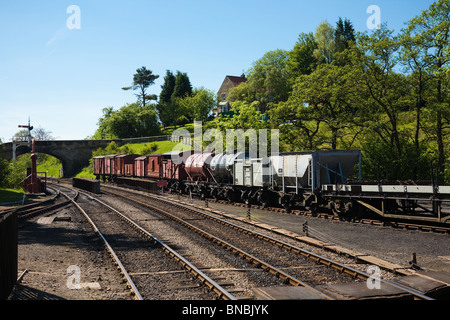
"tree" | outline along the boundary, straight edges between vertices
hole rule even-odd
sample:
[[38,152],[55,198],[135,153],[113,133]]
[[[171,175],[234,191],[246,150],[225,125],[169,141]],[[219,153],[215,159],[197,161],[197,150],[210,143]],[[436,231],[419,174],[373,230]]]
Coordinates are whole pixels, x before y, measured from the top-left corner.
[[170,111],[169,120],[171,125],[184,124],[188,122],[191,117],[191,110],[179,104],[179,101],[183,99],[192,95],[192,86],[189,79],[187,73],[183,73],[178,71],[175,78],[175,84],[173,92],[171,96]]
[[275,107],[269,111],[270,120],[274,127],[278,127],[280,131],[280,137],[289,147],[290,151],[316,150],[322,141],[318,137],[319,130],[322,122],[321,119],[317,119],[312,109],[300,103],[291,97],[288,101],[280,103]]
[[192,94],[192,86],[188,77],[187,73],[183,73],[178,71],[175,80],[175,84],[173,92],[171,96],[172,101],[175,101],[176,98],[183,98]]
[[[256,100],[255,93],[254,89],[252,88],[248,82],[249,81],[246,81],[241,83],[237,86],[231,88],[226,99],[231,102],[238,101],[240,101],[250,103]],[[220,100],[220,97],[218,97],[218,100]]]
[[35,128],[33,132],[33,135],[36,140],[54,140],[54,137],[50,134],[53,132],[49,131],[48,131],[41,127],[37,127],[39,128]]
[[356,40],[355,35],[355,31],[352,24],[349,19],[345,19],[343,22],[342,18],[339,18],[335,31],[334,35],[335,37],[335,44],[336,50],[337,52],[341,52],[345,50],[346,49],[348,49],[350,41],[354,41]]
[[309,74],[315,69],[317,62],[314,56],[314,52],[318,47],[313,33],[301,33],[292,51],[288,52],[289,56],[288,64],[290,76],[294,79],[300,75]]
[[317,67],[315,71],[309,75],[305,75],[298,77],[291,96],[291,100],[301,108],[309,108],[310,114],[318,123],[322,122],[326,124],[330,130],[331,134],[331,148],[336,150],[339,136],[339,131],[349,123],[353,113],[353,109],[351,105],[349,96],[353,89],[351,81],[347,81],[346,75],[350,72],[350,67],[342,67],[328,64],[324,64]]
[[330,64],[334,62],[335,58],[336,47],[335,38],[335,29],[327,21],[323,21],[317,28],[315,34],[315,40],[317,44],[317,49],[314,50],[314,58],[321,63]]
[[400,61],[404,66],[408,75],[407,80],[411,88],[410,92],[414,101],[412,100],[413,108],[416,114],[416,118],[414,138],[414,143],[417,154],[418,152],[419,154],[420,146],[419,136],[420,138],[422,112],[426,108],[430,98],[428,93],[431,85],[432,75],[429,71],[430,65],[427,56],[427,49],[423,44],[423,38],[414,32],[414,28],[410,25],[407,29],[403,30],[399,38],[400,44]]
[[363,123],[366,118],[370,124],[370,129],[378,135],[382,140],[387,141],[394,146],[400,156],[402,152],[402,145],[400,140],[399,123],[398,119],[400,111],[404,110],[405,103],[404,99],[407,95],[407,89],[405,76],[395,73],[394,69],[397,64],[397,59],[396,55],[398,48],[398,43],[397,38],[393,36],[393,32],[384,24],[381,28],[369,35],[365,33],[359,36],[356,44],[350,46],[351,73],[353,84],[352,86],[355,90],[355,98],[359,104],[359,114],[361,118],[360,122]]
[[159,78],[159,75],[154,75],[151,70],[147,70],[145,66],[137,69],[134,75],[133,80],[133,85],[128,87],[123,87],[122,90],[140,90],[140,93],[136,94],[138,101],[142,102],[142,106],[146,106],[146,100],[155,100],[157,99],[156,95],[146,95],[146,89],[151,85],[153,85],[155,80]]
[[107,108],[103,109],[104,115],[99,121],[100,125],[94,137],[98,139],[123,138],[127,138],[151,136],[159,133],[159,129],[156,112],[153,105],[142,106],[136,102],[132,104],[128,104],[116,111],[111,108]]
[[101,140],[102,139],[111,139],[115,138],[109,126],[110,124],[110,119],[114,111],[113,107],[102,108],[102,115],[99,119],[97,123],[98,127],[92,138],[95,139]]
[[170,103],[172,95],[173,94],[176,82],[176,78],[170,70],[166,70],[166,75],[164,78],[164,83],[161,87],[162,90],[161,90],[159,98],[159,102],[165,104],[166,104]]
[[195,89],[192,95],[183,98],[179,98],[177,102],[180,108],[184,110],[183,115],[190,115],[192,119],[189,120],[200,121],[206,121],[210,113],[213,109],[216,104],[216,100],[215,99],[216,95],[211,91],[204,88],[198,88],[200,89]]
[[287,64],[289,57],[288,52],[280,49],[277,50],[267,52],[262,58],[253,63],[253,67],[249,70],[248,83],[249,85],[255,93],[256,100],[260,102],[260,106],[262,113],[265,113],[268,103],[277,103],[288,99],[290,90],[288,64]]
[[157,107],[159,118],[161,122],[164,127],[171,123],[172,119],[172,115],[174,112],[174,107],[172,103],[172,95],[174,91],[176,81],[175,77],[171,71],[167,70],[164,79],[164,83],[161,87],[161,90]]
[[7,179],[11,172],[11,168],[10,163],[6,160],[2,158],[0,158],[0,187],[6,187],[7,185]]
[[428,9],[424,11],[418,16],[412,19],[409,23],[406,33],[414,37],[413,39],[417,42],[424,48],[423,57],[426,69],[430,75],[433,75],[433,90],[430,96],[434,98],[429,101],[429,104],[435,125],[434,129],[436,138],[438,158],[438,178],[442,181],[445,170],[445,146],[444,142],[445,130],[445,123],[450,117],[449,105],[446,101],[448,98],[448,90],[445,90],[446,86],[448,68],[450,61],[450,3],[446,0],[438,0],[430,5]]

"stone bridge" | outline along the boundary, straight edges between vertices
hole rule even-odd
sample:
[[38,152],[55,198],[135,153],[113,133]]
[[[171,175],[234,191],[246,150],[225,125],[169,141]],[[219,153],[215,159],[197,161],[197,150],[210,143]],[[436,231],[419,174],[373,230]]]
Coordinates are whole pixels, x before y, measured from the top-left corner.
[[[100,148],[105,148],[110,142],[115,141],[119,146],[123,144],[122,140],[53,140],[49,141],[35,141],[36,152],[48,154],[57,158],[61,161],[63,170],[63,177],[71,177],[75,175],[83,168],[89,165],[89,161],[92,156],[92,152]],[[13,154],[13,143],[11,142],[0,145],[0,156],[8,161],[12,160]],[[16,150],[16,156],[29,153],[31,152],[31,146],[25,145],[19,145]]]
[[[85,167],[89,165],[89,161],[92,157],[92,152],[100,148],[104,148],[113,141],[119,146],[120,146],[130,143],[139,143],[171,140],[178,141],[179,137],[175,137],[168,135],[159,136],[136,138],[105,140],[57,140],[41,141],[37,140],[35,143],[36,147],[36,153],[41,153],[48,154],[55,157],[61,161],[63,172],[63,177],[73,177]],[[9,161],[12,160],[13,154],[13,142],[2,144],[0,144],[0,157]],[[31,145],[18,145],[16,151],[16,157],[31,152]]]

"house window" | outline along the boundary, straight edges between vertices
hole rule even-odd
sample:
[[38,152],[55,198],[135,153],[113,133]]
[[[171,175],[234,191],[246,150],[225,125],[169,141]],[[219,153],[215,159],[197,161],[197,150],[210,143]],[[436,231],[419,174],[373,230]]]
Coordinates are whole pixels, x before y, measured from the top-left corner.
[[222,94],[222,101],[226,101],[226,94]]

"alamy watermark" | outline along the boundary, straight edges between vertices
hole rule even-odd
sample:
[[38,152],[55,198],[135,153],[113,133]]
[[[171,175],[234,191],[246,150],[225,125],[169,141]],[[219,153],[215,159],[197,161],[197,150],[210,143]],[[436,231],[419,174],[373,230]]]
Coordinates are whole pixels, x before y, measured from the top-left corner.
[[68,289],[73,290],[81,289],[81,268],[75,265],[72,265],[67,268],[67,274],[71,274],[70,275],[67,279],[66,284]]
[[366,12],[367,14],[371,14],[367,20],[366,23],[367,28],[371,30],[378,29],[381,27],[381,10],[379,6],[375,5],[371,5],[367,8]]
[[81,29],[81,11],[79,6],[75,5],[69,5],[71,6],[67,7],[66,13],[71,15],[67,18],[66,23],[66,25],[69,30],[77,29]]
[[[217,129],[209,129],[203,132],[202,121],[194,121],[194,136],[192,140],[191,133],[186,129],[178,129],[172,132],[172,141],[183,141],[174,147],[172,151],[190,151],[193,146],[194,153],[210,152],[213,153],[224,153],[231,154],[243,152],[248,152],[249,158],[261,158],[265,161],[268,161],[269,151],[269,132],[270,134],[270,155],[279,155],[279,129],[261,129],[257,130],[253,129],[248,129],[244,131],[243,129],[227,129],[225,132],[225,150],[224,147],[224,137],[222,132]],[[212,142],[203,149],[203,141]]]
[[366,271],[370,276],[366,281],[367,288],[371,290],[376,289],[381,289],[381,270],[379,266],[374,265],[370,265],[366,270]]

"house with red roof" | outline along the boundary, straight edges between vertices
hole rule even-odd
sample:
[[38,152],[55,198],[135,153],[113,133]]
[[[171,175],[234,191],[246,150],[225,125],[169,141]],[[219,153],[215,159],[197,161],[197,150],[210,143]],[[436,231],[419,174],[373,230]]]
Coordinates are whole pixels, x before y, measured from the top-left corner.
[[213,113],[214,117],[217,117],[219,113],[229,112],[231,105],[227,99],[229,92],[231,88],[236,87],[240,84],[247,81],[247,80],[244,74],[240,76],[233,76],[227,75],[224,80],[218,92],[218,105],[214,108]]

